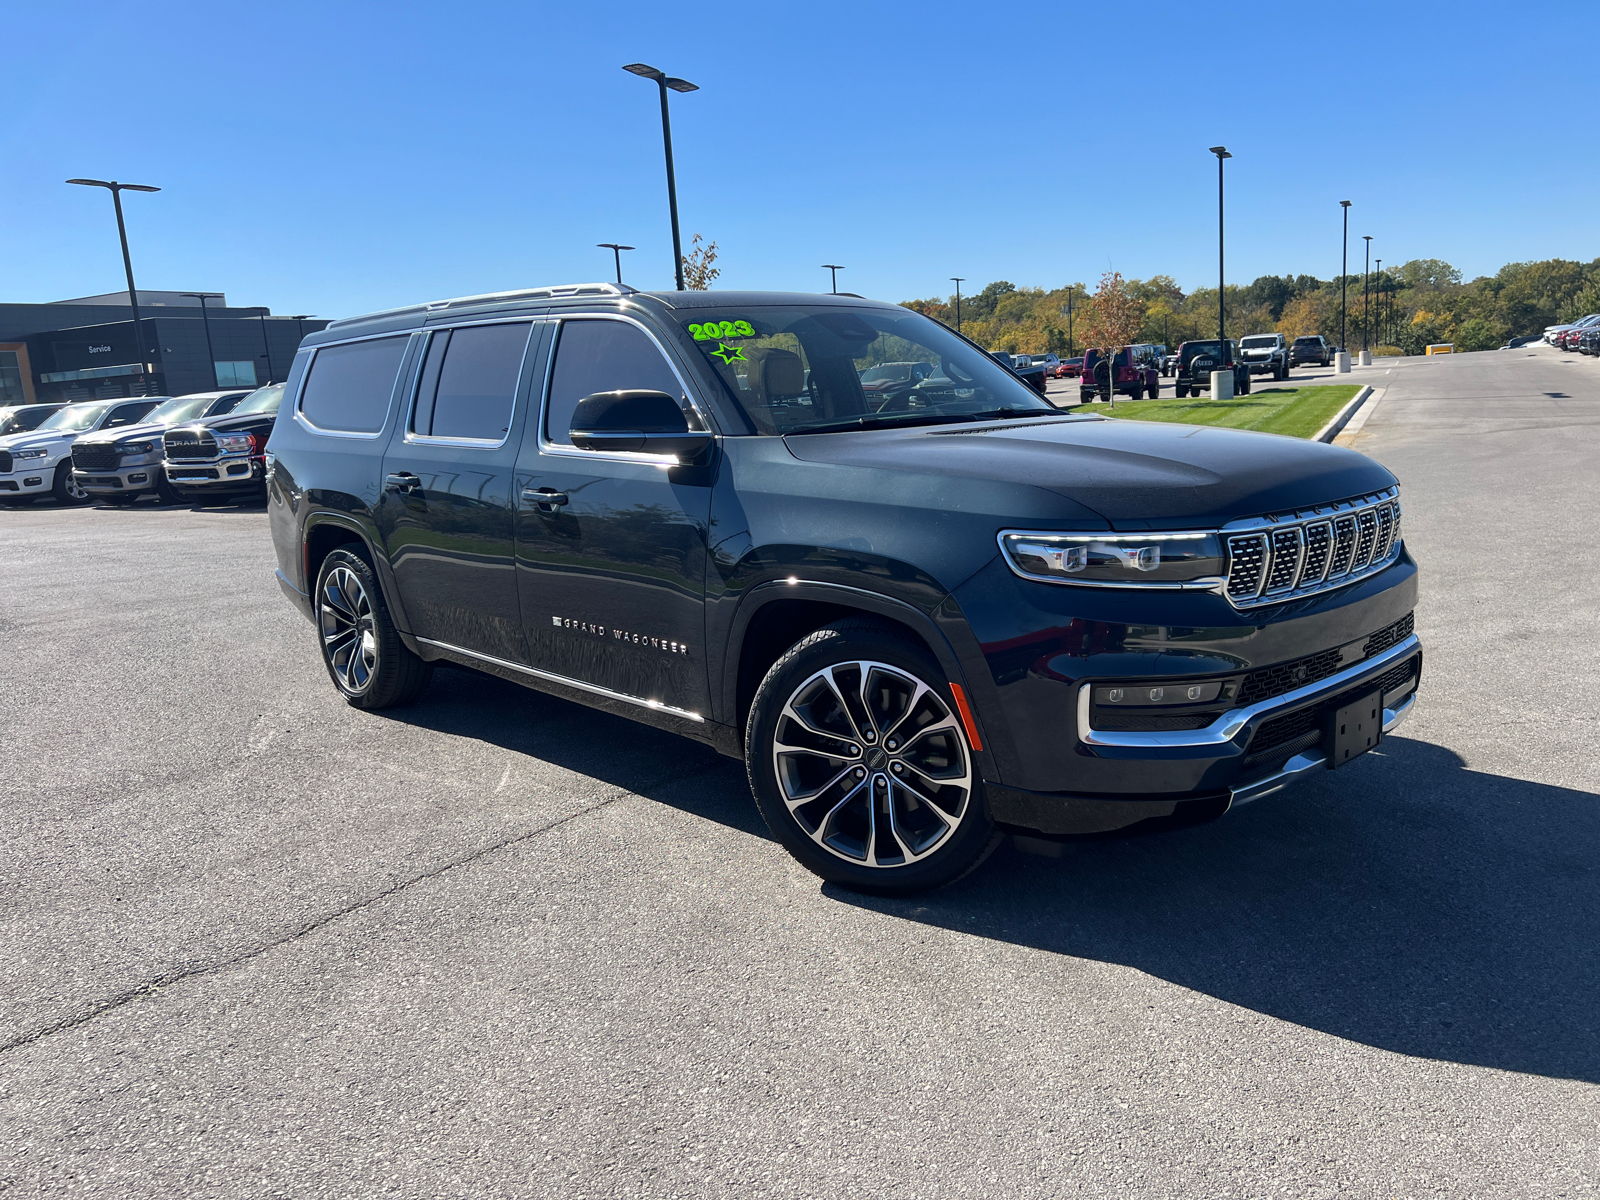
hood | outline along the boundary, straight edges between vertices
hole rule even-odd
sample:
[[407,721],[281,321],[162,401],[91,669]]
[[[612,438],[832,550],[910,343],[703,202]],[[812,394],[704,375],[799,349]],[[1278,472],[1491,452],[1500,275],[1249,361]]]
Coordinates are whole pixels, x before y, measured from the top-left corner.
[[0,437],[0,449],[15,450],[60,444],[69,445],[82,435],[79,431],[55,430],[34,430]]
[[1220,525],[1233,520],[1303,509],[1388,488],[1397,482],[1388,470],[1356,451],[1284,436],[1205,427],[1093,417],[1065,418],[967,427],[940,426],[786,437],[786,445],[799,460],[1007,483],[1056,493],[1098,513],[1118,529],[1137,530]]
[[276,413],[255,412],[244,414],[231,413],[185,422],[169,427],[168,432],[184,429],[207,430],[217,432],[270,430],[275,425]]
[[126,439],[143,440],[154,440],[158,445],[165,431],[175,426],[159,423],[142,423],[82,434],[80,438],[86,445],[115,443]]

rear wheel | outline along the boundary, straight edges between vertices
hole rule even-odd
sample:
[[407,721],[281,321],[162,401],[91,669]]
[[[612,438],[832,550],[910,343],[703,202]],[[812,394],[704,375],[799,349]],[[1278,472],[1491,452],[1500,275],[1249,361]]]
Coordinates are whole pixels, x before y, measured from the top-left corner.
[[86,503],[90,498],[89,494],[74,481],[72,463],[68,460],[58,464],[54,474],[51,491],[55,499],[63,505],[76,505]]
[[1175,384],[1174,391],[1175,398],[1187,398],[1189,394],[1189,388],[1181,382]]
[[1136,382],[1130,386],[1129,398],[1134,401],[1141,401],[1144,397],[1144,390],[1142,382]]
[[1251,391],[1251,378],[1250,373],[1246,372],[1236,388],[1237,395],[1248,395]]
[[1148,386],[1148,394],[1150,399],[1155,399],[1159,398],[1160,388],[1159,376],[1155,376],[1150,379]]
[[343,547],[328,554],[319,573],[315,593],[315,613],[325,666],[335,686],[354,708],[377,709],[410,703],[422,692],[431,678],[432,666],[406,648],[392,622],[372,568],[361,556]]
[[795,645],[769,670],[755,697],[747,729],[746,765],[755,799],[770,830],[800,863],[820,877],[860,891],[897,895],[937,887],[959,878],[980,864],[999,840],[983,801],[982,788],[965,729],[934,657],[896,627],[872,618],[849,618],[820,629]]

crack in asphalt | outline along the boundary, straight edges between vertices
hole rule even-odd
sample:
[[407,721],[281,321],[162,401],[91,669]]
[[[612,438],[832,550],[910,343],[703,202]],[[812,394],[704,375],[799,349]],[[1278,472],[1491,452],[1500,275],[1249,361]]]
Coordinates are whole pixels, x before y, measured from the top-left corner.
[[96,1002],[67,1017],[0,1042],[0,1054],[30,1045],[54,1034],[75,1028],[143,997],[150,996],[186,980],[214,973],[260,956],[277,947],[286,945],[414,886],[513,846],[557,829],[639,792],[681,782],[722,769],[722,762],[706,767],[649,781],[632,790],[618,785],[613,795],[536,828],[468,852],[428,870],[383,889],[367,897],[302,924],[298,929],[267,941],[222,960],[162,974]]

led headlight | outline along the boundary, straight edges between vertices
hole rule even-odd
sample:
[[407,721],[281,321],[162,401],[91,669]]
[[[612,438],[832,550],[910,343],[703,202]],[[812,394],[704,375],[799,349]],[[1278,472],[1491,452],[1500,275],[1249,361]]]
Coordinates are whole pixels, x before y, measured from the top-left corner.
[[32,449],[23,449],[13,451],[11,455],[14,461],[26,460],[45,457],[48,455],[48,448],[34,448]]
[[248,433],[225,433],[215,435],[219,450],[223,453],[252,453],[255,447],[255,440],[253,435]]
[[1000,534],[1000,546],[1012,571],[1025,578],[1079,586],[1127,588],[1216,588],[1226,574],[1225,552],[1220,535],[1209,531],[1126,534],[1060,534],[1010,531]]
[[154,448],[153,443],[146,441],[142,442],[124,443],[117,448],[123,454],[147,454],[152,452]]

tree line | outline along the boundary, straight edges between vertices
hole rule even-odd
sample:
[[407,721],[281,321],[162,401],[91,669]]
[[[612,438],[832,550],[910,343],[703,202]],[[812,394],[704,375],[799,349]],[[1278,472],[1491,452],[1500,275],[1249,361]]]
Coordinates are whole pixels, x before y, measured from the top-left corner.
[[[1428,344],[1453,343],[1459,351],[1493,350],[1515,336],[1539,333],[1546,326],[1600,310],[1600,258],[1586,264],[1560,259],[1507,264],[1495,274],[1463,282],[1460,270],[1438,259],[1420,259],[1368,275],[1365,298],[1360,274],[1329,280],[1307,275],[1263,276],[1248,285],[1228,285],[1224,296],[1229,337],[1276,332],[1292,337],[1318,334],[1339,345],[1343,318],[1344,344],[1358,349],[1365,343],[1382,353],[1420,354]],[[1004,280],[960,298],[962,331],[986,348],[1017,353],[1081,353],[1086,329],[1096,328],[1093,293],[1081,283],[1054,289],[1018,287]],[[1175,346],[1185,340],[1216,337],[1218,297],[1215,287],[1185,293],[1170,276],[1158,275],[1146,280],[1127,280],[1122,286],[1144,314],[1136,341]],[[956,300],[954,296],[903,301],[907,307],[956,327]]]

